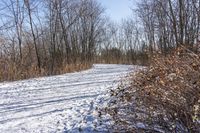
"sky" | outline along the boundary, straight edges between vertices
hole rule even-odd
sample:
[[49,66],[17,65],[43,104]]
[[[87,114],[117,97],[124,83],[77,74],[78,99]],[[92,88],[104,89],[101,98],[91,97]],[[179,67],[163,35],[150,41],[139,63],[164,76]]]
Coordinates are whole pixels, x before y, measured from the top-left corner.
[[133,8],[135,6],[136,2],[136,0],[98,0],[106,10],[106,12],[108,15],[109,17],[110,15],[111,20],[118,22],[122,19],[131,16],[132,12],[131,8]]

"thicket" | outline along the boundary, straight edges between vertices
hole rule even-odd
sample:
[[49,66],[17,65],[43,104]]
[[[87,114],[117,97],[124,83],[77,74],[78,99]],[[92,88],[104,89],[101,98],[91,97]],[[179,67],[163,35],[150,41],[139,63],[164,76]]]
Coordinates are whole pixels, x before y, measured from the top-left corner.
[[133,73],[131,77],[131,85],[127,87],[122,86],[115,90],[111,90],[111,96],[113,100],[109,103],[109,107],[105,109],[105,113],[109,114],[114,122],[112,129],[117,132],[185,132],[200,132],[200,53],[195,53],[188,49],[184,47],[180,47],[165,56],[158,53],[153,55],[151,59],[150,66],[136,73]]

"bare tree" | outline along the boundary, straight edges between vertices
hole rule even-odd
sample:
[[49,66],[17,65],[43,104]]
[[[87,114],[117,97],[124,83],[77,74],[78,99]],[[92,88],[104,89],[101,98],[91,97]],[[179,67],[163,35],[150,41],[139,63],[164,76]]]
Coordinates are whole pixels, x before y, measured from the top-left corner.
[[31,32],[33,37],[33,41],[36,54],[37,60],[37,66],[39,69],[40,72],[41,66],[40,58],[39,54],[37,44],[36,36],[34,30],[33,23],[32,14],[30,2],[29,0],[24,0],[24,2],[26,6],[28,13],[30,26],[31,28]]

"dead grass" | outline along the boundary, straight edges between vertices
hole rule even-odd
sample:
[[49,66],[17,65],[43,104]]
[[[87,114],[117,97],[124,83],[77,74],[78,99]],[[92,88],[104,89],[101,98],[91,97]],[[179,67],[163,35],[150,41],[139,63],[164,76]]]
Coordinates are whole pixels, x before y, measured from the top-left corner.
[[[38,69],[36,64],[27,65],[24,63],[16,63],[10,62],[7,60],[3,60],[3,58],[0,62],[0,82],[5,81],[9,81],[20,80],[25,79],[38,77],[42,76],[46,76],[50,75],[50,70],[48,69],[50,68],[41,68],[40,70]],[[92,64],[90,63],[72,63],[70,64],[64,64],[61,66],[56,66],[56,68],[54,68],[54,72],[51,75],[56,75],[60,74],[73,72],[88,69],[92,67]]]
[[181,47],[177,49],[170,54],[166,56],[159,54],[154,55],[152,59],[150,67],[133,75],[132,78],[132,83],[128,88],[120,87],[116,90],[110,92],[114,100],[111,102],[109,107],[105,109],[106,113],[111,115],[114,122],[113,130],[119,132],[186,132],[200,132],[200,54],[196,54],[186,48]]

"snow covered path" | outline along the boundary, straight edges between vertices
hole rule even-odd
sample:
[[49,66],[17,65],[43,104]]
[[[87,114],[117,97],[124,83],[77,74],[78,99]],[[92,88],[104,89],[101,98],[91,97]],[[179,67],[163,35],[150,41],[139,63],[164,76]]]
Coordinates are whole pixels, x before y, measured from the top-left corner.
[[94,121],[94,113],[96,102],[103,97],[104,94],[106,94],[109,88],[117,86],[120,82],[121,77],[124,77],[128,73],[134,69],[137,69],[137,66],[123,65],[102,65],[98,64],[94,65],[92,69],[80,72],[67,74],[56,76],[38,78],[26,80],[7,83],[0,83],[0,133],[42,133],[73,132],[77,132],[81,131],[86,132],[92,131],[94,127],[90,124]]

